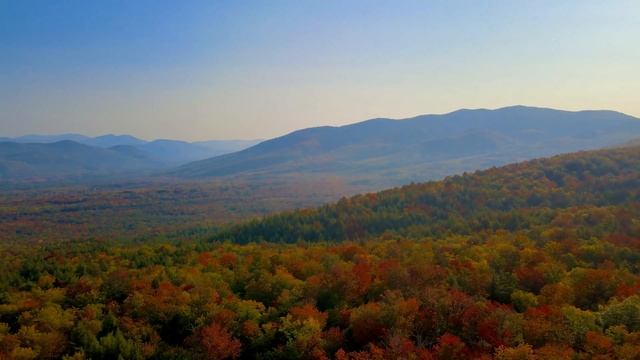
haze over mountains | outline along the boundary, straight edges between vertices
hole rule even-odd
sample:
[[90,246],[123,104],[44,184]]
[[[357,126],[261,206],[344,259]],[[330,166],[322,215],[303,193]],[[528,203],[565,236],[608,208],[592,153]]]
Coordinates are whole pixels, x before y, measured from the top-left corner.
[[403,120],[375,119],[339,127],[320,127],[301,130],[259,144],[241,151],[183,165],[171,173],[176,176],[193,178],[231,176],[248,176],[253,177],[300,174],[328,175],[345,177],[355,183],[368,184],[378,187],[439,178],[449,175],[533,158],[574,151],[595,149],[627,142],[640,137],[640,119],[612,111],[582,111],[576,112],[520,106],[514,106],[493,110],[461,110],[442,115],[425,115]]
[[77,179],[117,175],[167,175],[179,178],[202,179],[220,177],[268,178],[278,176],[340,177],[355,185],[377,188],[440,178],[449,175],[545,156],[582,150],[590,150],[627,143],[640,138],[640,119],[612,111],[583,111],[575,112],[520,106],[514,106],[493,110],[461,110],[441,115],[424,115],[402,120],[374,119],[340,127],[321,127],[304,129],[268,141],[226,141],[188,142],[172,140],[145,141],[128,135],[107,135],[94,137],[72,134],[48,136],[32,135],[15,138],[0,138],[0,179],[15,181],[30,179],[58,180],[72,178]]
[[188,162],[243,149],[259,142],[258,140],[220,140],[197,142],[192,143],[174,140],[163,140],[145,141],[129,135],[108,135],[93,137],[76,134],[64,134],[60,135],[30,135],[14,138],[0,138],[0,179],[9,180],[20,180],[31,179],[44,180],[83,179],[100,176],[148,174],[152,172],[176,166]]

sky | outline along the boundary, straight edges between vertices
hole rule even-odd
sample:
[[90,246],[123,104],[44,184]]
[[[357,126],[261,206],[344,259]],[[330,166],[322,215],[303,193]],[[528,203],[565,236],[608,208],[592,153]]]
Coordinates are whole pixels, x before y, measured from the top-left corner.
[[269,138],[311,126],[340,125],[377,117],[404,118],[421,114],[444,113],[463,108],[495,108],[518,104],[574,110],[607,108],[640,117],[640,0],[513,1],[405,0],[265,0],[261,1],[121,0],[0,0],[0,136],[16,136],[33,133],[131,134],[146,139],[167,138],[189,140]]

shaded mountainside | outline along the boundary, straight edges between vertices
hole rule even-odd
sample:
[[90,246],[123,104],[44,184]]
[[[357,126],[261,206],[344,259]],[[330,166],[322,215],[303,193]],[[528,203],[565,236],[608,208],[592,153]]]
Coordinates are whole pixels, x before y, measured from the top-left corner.
[[108,149],[99,148],[77,143],[68,140],[52,143],[22,143],[4,142],[0,143],[0,180],[46,179],[69,178],[91,176],[113,175],[115,173],[123,173],[158,168],[160,163],[150,158],[146,153],[142,152],[134,147],[123,145]]
[[518,106],[493,110],[462,110],[442,115],[426,115],[404,120],[375,119],[341,127],[322,127],[306,129],[264,142],[239,152],[187,164],[175,170],[171,174],[183,177],[208,177],[242,175],[266,175],[300,173],[330,174],[344,176],[358,182],[384,185],[438,179],[448,175],[540,157],[581,150],[590,150],[625,142],[640,136],[640,120],[620,113],[609,111],[586,111],[574,112]]
[[143,175],[153,171],[158,172],[188,162],[230,152],[234,152],[252,145],[259,141],[211,141],[196,143],[172,140],[157,140],[149,142],[127,135],[106,135],[93,138],[75,134],[46,136],[32,135],[15,138],[0,138],[0,181],[13,181],[36,180],[40,181],[82,179],[115,175]]
[[589,213],[574,221],[596,222],[604,221],[606,226],[620,226],[622,220],[629,222],[631,214],[640,215],[640,146],[587,152],[583,152],[530,161],[448,178],[442,181],[408,185],[400,188],[342,199],[338,203],[317,208],[286,213],[230,228],[215,237],[215,239],[230,239],[242,243],[257,241],[290,242],[305,241],[344,241],[398,235],[416,238],[437,237],[454,234],[475,234],[503,229],[508,231],[531,230],[554,221],[562,221],[562,212],[587,207],[619,206],[616,222],[611,219],[601,219]]
[[149,156],[156,160],[164,163],[168,166],[174,166],[223,154],[235,152],[256,144],[260,141],[256,140],[243,140],[239,141],[229,140],[219,140],[189,143],[191,142],[165,139],[156,140],[135,145],[135,147],[149,154]]

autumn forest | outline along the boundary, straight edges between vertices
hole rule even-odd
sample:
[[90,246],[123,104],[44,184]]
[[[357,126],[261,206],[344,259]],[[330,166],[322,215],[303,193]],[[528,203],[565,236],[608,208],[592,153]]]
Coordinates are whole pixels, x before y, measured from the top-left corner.
[[96,241],[83,240],[26,242],[12,240],[0,244],[0,358],[5,359],[441,359],[638,359],[640,344],[640,147],[629,147],[557,156],[342,199],[331,205],[283,213],[161,239]]

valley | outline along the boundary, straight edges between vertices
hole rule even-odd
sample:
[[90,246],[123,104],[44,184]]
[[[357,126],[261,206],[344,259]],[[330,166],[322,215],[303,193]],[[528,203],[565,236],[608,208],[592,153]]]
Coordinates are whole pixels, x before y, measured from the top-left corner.
[[337,200],[341,197],[361,192],[363,188],[350,185],[337,178],[318,179],[300,176],[256,181],[237,179],[233,181],[177,181],[173,179],[152,179],[144,178],[125,182],[50,186],[5,190],[0,195],[0,243],[40,243],[90,241],[111,242],[116,243],[186,237],[191,233],[198,235],[210,233],[218,226],[286,210],[310,207]]
[[640,46],[640,1],[621,0],[509,1],[339,1],[0,0],[0,360],[640,360]]

